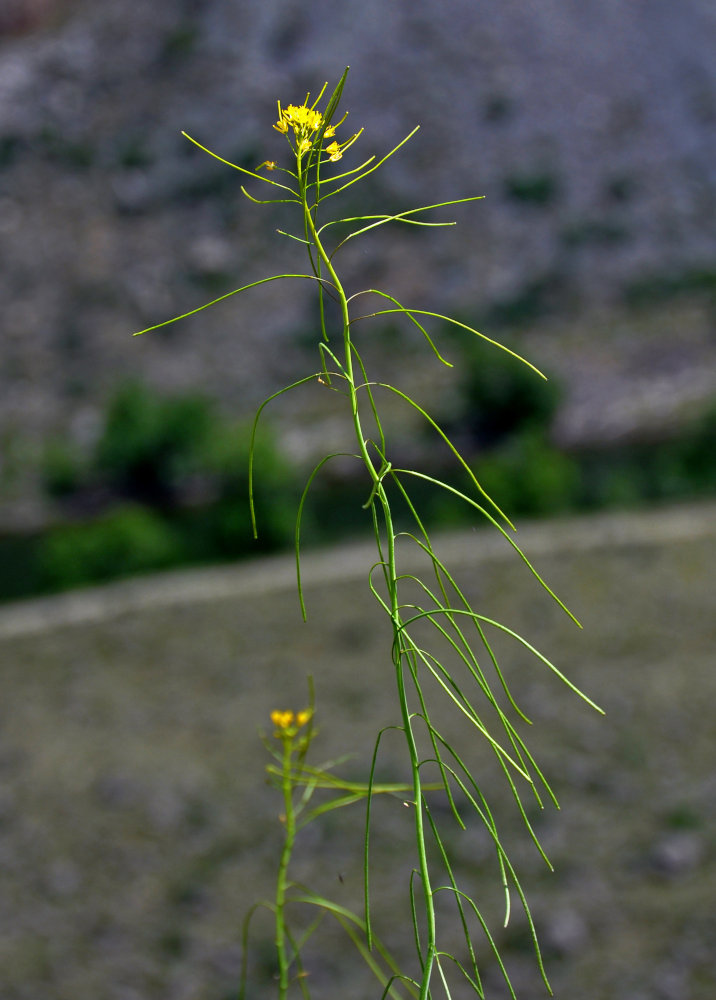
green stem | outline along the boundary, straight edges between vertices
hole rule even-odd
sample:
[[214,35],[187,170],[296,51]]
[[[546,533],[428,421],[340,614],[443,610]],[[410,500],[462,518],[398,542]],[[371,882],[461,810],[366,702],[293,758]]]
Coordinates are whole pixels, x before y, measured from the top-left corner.
[[284,845],[281,854],[277,879],[275,907],[275,926],[276,936],[275,940],[279,967],[279,1000],[286,1000],[289,983],[289,970],[290,962],[287,952],[287,929],[285,919],[285,907],[288,884],[288,868],[292,854],[296,832],[296,825],[293,798],[293,784],[291,779],[292,767],[292,740],[284,737],[283,744],[282,786],[284,801],[284,813],[283,820],[285,831]]
[[397,575],[395,555],[395,537],[389,500],[381,483],[378,489],[387,535],[387,559],[386,580],[389,590],[391,619],[393,631],[393,660],[396,671],[396,680],[404,732],[410,757],[415,817],[416,840],[426,919],[426,936],[425,959],[422,965],[422,975],[419,999],[424,1000],[429,996],[429,986],[436,949],[436,936],[435,915],[429,867],[425,847],[425,838],[422,790],[420,772],[420,759],[412,728],[403,672],[402,623],[399,606]]
[[307,202],[305,180],[301,173],[301,162],[299,158],[298,166],[300,189],[304,213],[304,222],[318,253],[320,259],[324,264],[334,283],[340,306],[343,331],[344,357],[344,370],[349,393],[352,419],[361,456],[374,485],[379,481],[379,475],[368,453],[366,441],[362,428],[353,368],[353,356],[350,337],[350,321],[347,296],[329,257],[320,240],[313,217]]
[[382,483],[381,471],[377,470],[368,452],[366,439],[362,427],[353,367],[353,354],[348,299],[330,258],[322,244],[306,196],[306,179],[301,170],[300,156],[298,162],[299,187],[304,213],[304,224],[316,249],[319,259],[325,267],[335,288],[341,311],[344,350],[343,367],[349,392],[352,420],[360,453],[373,484],[372,505],[377,495],[380,501],[387,538],[387,556],[386,579],[390,600],[390,614],[393,631],[394,660],[400,707],[410,760],[414,801],[416,838],[426,918],[426,938],[425,957],[421,957],[422,976],[419,1000],[427,1000],[432,969],[436,951],[435,916],[429,870],[425,846],[424,818],[419,755],[411,725],[410,713],[403,675],[401,641],[402,624],[400,616],[395,551],[395,535],[390,504]]

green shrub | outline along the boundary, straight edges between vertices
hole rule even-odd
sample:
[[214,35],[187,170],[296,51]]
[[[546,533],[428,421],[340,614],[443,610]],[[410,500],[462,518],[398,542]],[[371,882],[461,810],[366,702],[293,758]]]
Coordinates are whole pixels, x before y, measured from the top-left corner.
[[625,460],[623,452],[609,449],[602,451],[588,451],[578,456],[580,475],[578,506],[584,509],[596,509],[608,507],[633,507],[644,501],[644,483],[640,468],[630,459]]
[[[45,450],[41,472],[47,494],[76,510],[100,497],[125,504],[97,519],[54,528],[45,534],[4,544],[0,595],[10,597],[92,583],[124,575],[186,563],[210,563],[290,547],[294,534],[296,502],[304,484],[278,447],[269,423],[260,424],[256,442],[254,478],[258,541],[253,538],[248,502],[250,425],[224,423],[208,400],[198,395],[164,398],[137,382],[122,386],[109,403],[104,429],[93,453],[83,460],[64,442],[51,442]],[[468,437],[480,457],[472,462],[481,484],[506,513],[540,515],[553,511],[637,506],[651,501],[703,495],[716,492],[716,463],[713,458],[716,435],[716,404],[676,440],[587,450],[568,456],[549,444],[549,430],[562,393],[558,383],[545,382],[505,353],[485,351],[469,340],[460,344],[464,355],[461,413],[442,424],[453,438]],[[357,510],[352,486],[321,474],[312,486],[312,502],[306,505],[301,536],[310,544],[346,534],[355,524]],[[448,495],[423,496],[418,482],[414,498],[433,521],[446,527],[463,523],[467,513],[444,502]]]
[[461,421],[475,444],[482,448],[490,448],[523,430],[537,428],[546,431],[551,424],[561,398],[561,388],[557,382],[540,379],[535,373],[506,353],[474,350],[465,356],[463,368],[464,374],[462,382],[463,410]]
[[73,494],[82,486],[84,471],[81,463],[75,452],[65,440],[51,440],[44,449],[40,472],[43,486],[48,495],[54,498],[62,498]]
[[678,453],[684,472],[689,481],[698,492],[710,492],[716,490],[716,399],[696,423],[690,435],[681,439],[678,445]]
[[704,267],[650,274],[626,284],[623,293],[626,304],[636,308],[647,307],[659,302],[666,302],[680,298],[701,297],[712,303],[716,298],[716,267]]
[[634,506],[654,501],[673,500],[713,494],[716,490],[716,463],[714,459],[714,443],[716,439],[716,405],[712,405],[701,417],[674,439],[639,443],[585,450],[576,456],[580,469],[579,507],[590,509],[614,506]]
[[558,197],[560,185],[557,176],[551,172],[540,170],[532,172],[524,172],[513,175],[505,179],[504,186],[506,196],[509,200],[541,206],[551,205]]
[[184,481],[200,472],[211,436],[217,422],[209,400],[199,396],[163,398],[142,384],[134,382],[122,387],[110,403],[103,432],[93,458],[96,469],[113,492],[150,504],[170,504],[176,501]]
[[43,587],[51,589],[62,589],[106,580],[149,570],[161,569],[182,560],[181,544],[167,523],[159,516],[144,508],[136,506],[126,506],[115,510],[91,522],[68,525],[53,529],[40,541],[38,556],[40,581]]
[[254,498],[258,535],[258,544],[253,540],[249,506],[249,468],[250,426],[245,423],[232,428],[226,428],[214,437],[212,454],[210,459],[212,472],[216,479],[218,496],[211,513],[211,530],[216,552],[231,555],[249,550],[268,549],[286,546],[293,537],[297,497],[301,494],[296,473],[277,448],[274,434],[264,426],[257,432],[254,462]]
[[249,458],[251,424],[228,425],[218,417],[210,401],[201,396],[162,397],[138,382],[123,385],[110,401],[102,433],[94,451],[83,463],[66,443],[51,443],[46,449],[41,470],[46,492],[73,512],[104,497],[104,503],[125,502],[104,517],[54,528],[37,540],[39,588],[54,590],[187,562],[213,562],[288,546],[293,538],[296,502],[301,490],[295,471],[277,448],[270,426],[264,423],[257,433],[255,463],[255,506],[259,538],[253,538],[249,504]]
[[508,515],[517,514],[540,515],[567,510],[575,506],[579,489],[579,468],[574,460],[550,445],[537,427],[528,427],[501,448],[489,453],[475,464],[474,471],[483,488]]

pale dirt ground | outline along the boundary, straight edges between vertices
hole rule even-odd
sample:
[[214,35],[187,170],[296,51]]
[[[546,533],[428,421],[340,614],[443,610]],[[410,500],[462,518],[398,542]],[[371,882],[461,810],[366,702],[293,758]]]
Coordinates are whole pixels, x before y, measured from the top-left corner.
[[[0,997],[4,1000],[220,1000],[235,996],[242,915],[253,900],[270,892],[280,835],[278,801],[264,783],[265,752],[256,734],[273,706],[303,707],[308,672],[315,676],[319,732],[316,759],[352,751],[347,773],[365,775],[376,728],[397,721],[386,628],[364,580],[372,550],[358,546],[305,558],[308,624],[300,623],[290,559],[280,558],[198,573],[169,575],[0,609]],[[539,926],[555,995],[562,1000],[710,1000],[716,993],[716,779],[715,760],[716,509],[713,505],[525,526],[518,536],[544,576],[584,622],[581,633],[548,599],[502,541],[482,532],[443,537],[440,547],[481,610],[519,629],[608,711],[602,719],[559,685],[540,664],[500,642],[506,671],[534,724],[530,746],[552,780],[563,810],[529,811],[557,871],[551,875],[527,841],[490,753],[453,715],[445,725],[476,768],[520,871]],[[410,936],[406,884],[411,865],[410,812],[398,798],[380,801],[373,843],[378,930],[401,952]],[[509,930],[501,931],[494,906],[497,873],[486,836],[475,822],[461,835],[440,810],[459,873],[491,914],[519,995],[526,1000],[544,996],[516,906]],[[334,813],[306,834],[297,854],[296,874],[342,903],[360,906],[362,812]],[[378,998],[381,992],[362,977],[345,941],[327,926],[322,948],[309,958],[314,998]],[[257,923],[250,997],[272,998],[269,922]],[[380,775],[395,780],[407,773],[396,734],[386,740]],[[480,937],[488,997],[506,996]]]

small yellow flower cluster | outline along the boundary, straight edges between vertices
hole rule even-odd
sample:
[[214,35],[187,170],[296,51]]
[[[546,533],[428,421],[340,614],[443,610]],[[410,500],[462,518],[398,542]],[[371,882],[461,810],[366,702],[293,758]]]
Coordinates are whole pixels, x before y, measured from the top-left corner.
[[[296,149],[299,156],[305,154],[311,147],[317,133],[322,127],[325,119],[321,113],[305,104],[298,106],[292,104],[283,109],[278,101],[279,118],[273,127],[283,134],[287,134],[292,129],[296,139]],[[342,150],[339,142],[335,141],[325,148],[330,160],[334,162],[342,158]],[[328,125],[323,134],[323,138],[334,138],[336,126]]]
[[280,710],[273,710],[270,715],[271,720],[276,728],[276,736],[280,738],[284,736],[292,736],[310,720],[311,714],[310,710],[305,710],[295,713],[289,710],[284,711]]
[[305,105],[297,106],[291,104],[287,108],[282,109],[279,101],[279,118],[274,128],[283,133],[288,132],[289,127],[293,128],[294,132],[299,140],[317,131],[323,123],[323,117],[321,113]]

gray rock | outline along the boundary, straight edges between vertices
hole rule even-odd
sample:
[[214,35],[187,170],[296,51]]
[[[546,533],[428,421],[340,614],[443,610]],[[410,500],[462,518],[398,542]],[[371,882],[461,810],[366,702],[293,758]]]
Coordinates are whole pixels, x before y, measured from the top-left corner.
[[666,834],[654,847],[650,856],[651,865],[659,872],[667,876],[679,876],[691,873],[698,867],[704,856],[704,844],[702,836],[692,831],[677,831]]

